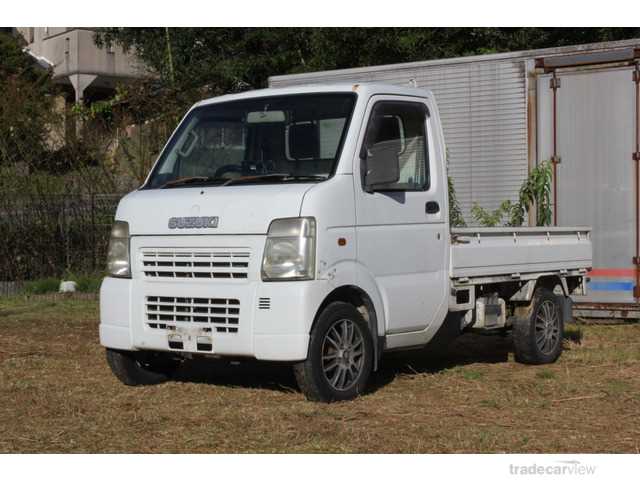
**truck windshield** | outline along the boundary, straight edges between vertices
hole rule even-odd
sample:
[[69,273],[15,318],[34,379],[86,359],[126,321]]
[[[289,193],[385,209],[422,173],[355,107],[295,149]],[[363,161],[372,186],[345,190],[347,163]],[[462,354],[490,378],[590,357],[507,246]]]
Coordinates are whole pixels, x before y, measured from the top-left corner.
[[181,124],[157,163],[145,188],[170,188],[209,185],[235,185],[243,183],[263,183],[293,181],[321,181],[330,177],[334,172],[355,103],[355,93],[326,93],[265,97],[212,104],[194,108]]

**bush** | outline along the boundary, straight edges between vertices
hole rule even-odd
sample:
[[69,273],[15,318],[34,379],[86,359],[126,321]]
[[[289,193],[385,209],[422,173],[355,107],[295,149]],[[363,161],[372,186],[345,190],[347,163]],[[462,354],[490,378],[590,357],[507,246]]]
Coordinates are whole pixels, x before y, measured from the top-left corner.
[[98,273],[79,275],[72,274],[65,276],[64,280],[76,282],[77,286],[77,291],[84,293],[98,293],[100,288],[101,283],[104,276],[103,273],[98,272]]
[[98,293],[104,274],[100,272],[89,274],[81,274],[67,273],[60,279],[49,277],[25,282],[24,287],[24,293],[28,295],[37,295],[55,293],[59,292],[59,288],[61,281],[74,281],[77,285],[76,291],[83,293]]
[[53,278],[44,278],[42,279],[26,282],[25,281],[24,292],[28,294],[34,295],[39,294],[55,293],[59,291],[60,280]]

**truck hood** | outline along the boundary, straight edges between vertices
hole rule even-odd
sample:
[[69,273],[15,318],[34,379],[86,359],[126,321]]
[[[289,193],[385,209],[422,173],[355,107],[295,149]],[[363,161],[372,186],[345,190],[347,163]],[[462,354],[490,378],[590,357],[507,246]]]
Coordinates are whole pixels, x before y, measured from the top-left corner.
[[[170,189],[138,190],[127,195],[121,200],[116,213],[116,219],[129,222],[130,235],[149,235],[242,234],[266,234],[271,221],[276,218],[295,217],[299,216],[304,195],[314,184],[302,184],[248,185],[176,188]],[[208,218],[194,221],[193,217],[217,217],[217,221]],[[172,218],[174,228],[170,228],[168,221]]]

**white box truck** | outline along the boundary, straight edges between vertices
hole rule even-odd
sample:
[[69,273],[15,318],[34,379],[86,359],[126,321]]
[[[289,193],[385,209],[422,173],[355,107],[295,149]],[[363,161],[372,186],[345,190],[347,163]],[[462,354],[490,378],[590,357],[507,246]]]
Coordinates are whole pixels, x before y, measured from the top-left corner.
[[445,146],[436,102],[430,91],[371,83],[296,87],[247,92],[198,102],[187,114],[165,146],[143,186],[120,200],[108,252],[108,273],[100,292],[100,339],[114,374],[127,386],[162,382],[183,360],[197,355],[291,363],[301,390],[310,400],[329,401],[352,399],[363,391],[387,350],[422,348],[442,329],[512,332],[516,360],[530,364],[554,363],[562,351],[563,326],[571,311],[570,295],[586,294],[586,275],[592,264],[590,229],[585,227],[485,228],[450,229]]

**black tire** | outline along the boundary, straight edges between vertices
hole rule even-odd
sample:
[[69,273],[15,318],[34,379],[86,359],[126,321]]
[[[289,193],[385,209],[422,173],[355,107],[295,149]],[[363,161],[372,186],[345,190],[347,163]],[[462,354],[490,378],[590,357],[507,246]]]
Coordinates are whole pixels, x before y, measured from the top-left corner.
[[106,354],[107,362],[115,376],[124,384],[130,386],[151,385],[161,383],[167,380],[169,376],[179,365],[178,361],[160,353],[123,351],[111,349],[107,349]]
[[[326,307],[319,316],[311,333],[308,355],[306,360],[294,366],[294,373],[300,389],[310,401],[327,402],[351,400],[363,392],[368,382],[373,368],[374,348],[369,327],[360,313],[353,305],[343,302],[333,302]],[[334,360],[337,364],[332,367]],[[344,342],[339,341],[344,338]]]
[[536,365],[554,363],[562,353],[564,326],[561,307],[558,297],[552,292],[545,288],[538,288],[535,292],[530,306],[525,316],[515,318],[513,326],[513,338],[515,358],[520,363]]

